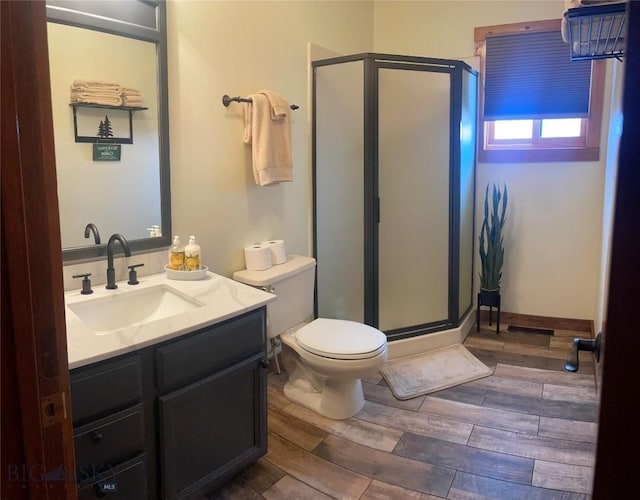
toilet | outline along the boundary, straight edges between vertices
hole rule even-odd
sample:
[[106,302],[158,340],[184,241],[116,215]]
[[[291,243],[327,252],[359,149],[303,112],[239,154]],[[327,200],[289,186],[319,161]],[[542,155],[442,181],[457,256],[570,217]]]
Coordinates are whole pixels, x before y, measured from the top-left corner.
[[365,405],[361,381],[362,376],[377,373],[387,359],[387,346],[386,335],[379,330],[365,324],[346,320],[321,318],[313,319],[314,301],[315,259],[309,257],[290,255],[286,262],[261,271],[243,270],[233,273],[234,280],[275,293],[278,299],[267,305],[267,335],[277,364],[277,346],[282,345],[282,359],[290,378],[283,389],[288,399],[329,418],[339,420],[348,418],[356,414]]

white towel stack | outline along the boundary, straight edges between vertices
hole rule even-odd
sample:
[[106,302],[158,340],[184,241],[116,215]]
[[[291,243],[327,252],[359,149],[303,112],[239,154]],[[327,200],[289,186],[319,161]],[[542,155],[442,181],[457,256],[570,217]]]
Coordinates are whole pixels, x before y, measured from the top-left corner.
[[74,80],[71,86],[71,102],[100,104],[118,106],[122,105],[122,86],[117,84],[101,81]]
[[129,87],[124,87],[118,84],[104,81],[94,80],[74,80],[71,86],[71,103],[86,103],[116,106],[141,106],[143,99],[139,90]]
[[122,99],[123,105],[128,106],[141,106],[143,99],[140,91],[134,88],[128,87],[123,87],[122,92]]

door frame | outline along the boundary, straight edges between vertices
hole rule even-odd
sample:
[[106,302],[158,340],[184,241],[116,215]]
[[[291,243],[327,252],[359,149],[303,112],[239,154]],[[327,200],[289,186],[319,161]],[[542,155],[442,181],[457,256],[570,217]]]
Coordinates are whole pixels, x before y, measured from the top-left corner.
[[638,416],[634,409],[634,403],[640,400],[640,384],[634,368],[640,356],[640,309],[637,304],[640,269],[638,262],[640,250],[640,169],[637,162],[640,157],[640,41],[640,2],[627,2],[627,36],[624,60],[625,64],[623,99],[622,105],[624,118],[619,150],[610,262],[606,331],[603,344],[602,379],[599,422],[593,492],[593,499],[613,499],[628,498],[640,491],[640,439],[638,431]]
[[2,499],[24,498],[77,499],[65,323],[61,246],[52,119],[45,1],[3,2],[0,8],[1,35],[2,113],[1,239],[2,343]]

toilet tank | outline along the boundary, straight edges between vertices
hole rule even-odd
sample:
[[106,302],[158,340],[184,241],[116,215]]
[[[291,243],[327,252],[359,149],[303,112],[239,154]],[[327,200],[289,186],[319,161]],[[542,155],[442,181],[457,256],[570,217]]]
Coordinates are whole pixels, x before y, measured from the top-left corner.
[[289,255],[286,262],[261,271],[243,270],[233,273],[233,279],[251,286],[268,289],[273,288],[273,293],[277,294],[277,299],[267,305],[267,335],[271,338],[281,334],[304,321],[308,321],[313,318],[314,281],[315,277],[315,259],[296,255]]

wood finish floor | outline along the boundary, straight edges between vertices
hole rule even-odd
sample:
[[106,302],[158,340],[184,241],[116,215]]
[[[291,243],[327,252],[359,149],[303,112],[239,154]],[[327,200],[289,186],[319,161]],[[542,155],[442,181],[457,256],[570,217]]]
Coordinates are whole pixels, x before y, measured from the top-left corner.
[[464,345],[486,365],[496,368],[492,376],[407,401],[396,400],[382,378],[363,381],[366,401],[364,408],[352,418],[342,421],[333,421],[288,401],[283,392],[286,375],[270,374],[268,388],[268,454],[210,495],[208,499],[359,499],[363,500],[402,499],[424,500],[437,498],[458,499],[590,499],[598,414],[593,361],[590,353],[582,356],[579,373],[564,372],[564,363],[574,337],[589,337],[585,331],[556,330],[553,336],[528,333],[510,333],[504,324],[499,336],[492,330],[471,331]]

